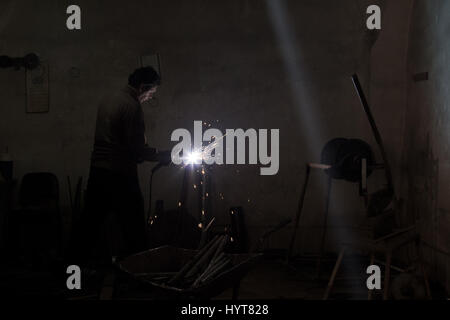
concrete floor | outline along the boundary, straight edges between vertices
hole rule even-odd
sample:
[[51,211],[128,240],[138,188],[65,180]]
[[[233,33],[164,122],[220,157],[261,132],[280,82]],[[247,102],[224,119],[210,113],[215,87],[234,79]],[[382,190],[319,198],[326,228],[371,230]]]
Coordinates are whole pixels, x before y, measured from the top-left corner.
[[[288,265],[280,258],[266,258],[260,261],[241,281],[238,299],[242,300],[265,299],[274,299],[321,300],[336,259],[332,257],[322,261],[320,277],[317,277],[316,259],[301,259],[294,260]],[[96,300],[103,295],[99,288],[105,287],[105,274],[101,274],[91,281],[91,289],[80,292],[69,291],[65,288],[66,274],[60,270],[55,269],[51,272],[29,272],[26,268],[11,267],[0,269],[0,295],[7,298],[14,297],[86,300]],[[329,299],[334,300],[367,300],[367,290],[365,286],[367,276],[364,271],[365,258],[354,256],[344,260]],[[109,291],[114,291],[113,299],[133,300],[138,299],[161,299],[160,293],[154,292],[147,286],[137,283],[130,282],[129,278],[116,277],[114,281],[114,288]],[[215,300],[231,299],[233,289],[229,289],[212,298]],[[376,291],[373,296],[374,299],[381,299],[381,291]],[[397,276],[398,272],[392,271],[392,279]],[[433,294],[433,298],[437,298],[437,294]]]
[[[286,265],[282,259],[263,259],[241,280],[238,299],[293,299],[312,300],[321,299],[327,284],[334,260],[330,259],[322,263],[322,270],[320,279],[316,277],[316,260],[293,261],[291,265]],[[26,268],[11,267],[0,270],[0,293],[6,297],[21,297],[40,298],[45,297],[61,299],[98,299],[99,293],[96,289],[80,292],[69,292],[65,287],[65,275],[61,270],[57,272],[29,272]],[[337,279],[335,287],[332,293],[331,299],[367,299],[367,292],[364,288],[365,280],[362,273],[356,274],[355,276],[343,278],[341,272]],[[148,287],[129,283],[127,279],[118,278],[115,283],[114,292],[114,298],[123,299],[145,299],[160,298],[157,293],[153,293]],[[232,288],[213,298],[218,300],[231,299],[232,295]],[[93,281],[92,288],[103,287],[105,275],[101,275]],[[346,273],[344,267],[342,273]]]
[[[323,281],[310,278],[306,275],[286,265],[281,261],[265,261],[250,272],[241,282],[239,294],[239,299],[320,299],[326,285]],[[228,290],[216,298],[219,299],[229,299],[232,294],[232,290]]]
[[[330,260],[322,262],[320,277],[317,277],[316,260],[308,260],[294,261],[288,266],[282,259],[277,260],[267,260],[255,267],[241,282],[239,295],[239,299],[287,299],[318,300],[322,299],[332,268],[334,261]],[[366,283],[362,273],[351,277],[344,277],[338,276],[331,299],[367,299],[367,292],[362,285]],[[217,299],[230,299],[232,291],[228,290],[217,297]]]

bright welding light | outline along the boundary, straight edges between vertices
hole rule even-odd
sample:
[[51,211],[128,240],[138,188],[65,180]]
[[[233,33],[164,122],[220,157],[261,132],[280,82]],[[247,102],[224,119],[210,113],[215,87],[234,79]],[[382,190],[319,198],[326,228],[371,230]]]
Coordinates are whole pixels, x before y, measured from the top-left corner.
[[203,158],[202,155],[202,153],[198,151],[193,151],[185,157],[185,163],[190,164],[200,164]]

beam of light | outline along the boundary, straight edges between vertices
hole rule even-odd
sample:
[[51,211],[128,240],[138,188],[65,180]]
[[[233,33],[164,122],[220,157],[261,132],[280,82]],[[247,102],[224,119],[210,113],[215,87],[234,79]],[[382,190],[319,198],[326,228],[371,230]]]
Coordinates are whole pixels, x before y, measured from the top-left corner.
[[[314,86],[309,85],[312,81],[311,72],[307,65],[298,63],[305,57],[298,43],[293,25],[291,24],[290,17],[286,8],[286,1],[282,0],[265,0],[269,19],[272,25],[278,46],[279,46],[285,70],[288,77],[290,89],[298,122],[298,128],[303,131],[305,154],[314,157],[318,157],[322,146],[325,142],[324,135],[321,124],[318,120],[318,105],[312,97]],[[339,244],[343,242],[351,241],[354,239],[354,235],[344,231],[338,229],[327,230],[327,238],[333,240],[333,243]],[[330,209],[329,222],[336,222],[332,211],[337,207],[335,203]],[[352,263],[349,267],[352,273],[358,268]],[[330,234],[332,230],[334,234]]]
[[303,131],[303,135],[306,139],[305,148],[311,150],[306,154],[319,154],[320,149],[316,149],[326,141],[321,137],[322,133],[320,123],[317,119],[317,104],[311,96],[312,86],[308,85],[313,81],[310,74],[311,72],[305,64],[299,64],[305,56],[299,46],[295,32],[286,9],[284,0],[265,0],[266,4],[268,15],[274,31],[275,39],[278,45],[283,61],[285,71],[288,77],[289,83],[288,83],[291,93],[295,110],[294,111],[299,123],[298,128]]

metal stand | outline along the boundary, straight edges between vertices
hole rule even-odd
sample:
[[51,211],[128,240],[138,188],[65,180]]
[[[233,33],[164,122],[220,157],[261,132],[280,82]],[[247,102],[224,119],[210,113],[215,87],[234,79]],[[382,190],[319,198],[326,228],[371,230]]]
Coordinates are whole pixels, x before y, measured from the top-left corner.
[[320,275],[321,260],[324,254],[325,241],[328,221],[329,207],[331,191],[332,182],[332,178],[330,177],[329,176],[328,181],[327,194],[325,211],[325,215],[323,228],[321,241],[320,248],[320,253],[317,262],[317,266],[316,270],[317,276],[319,279]]
[[[298,226],[300,220],[309,179],[310,172],[312,168],[324,170],[332,168],[330,165],[317,164],[311,163],[306,163],[306,173],[302,191],[300,198],[296,215],[294,222],[294,228],[292,236],[290,242],[286,258],[286,262],[288,265],[292,255],[293,247],[295,242]],[[331,188],[332,181],[331,176],[328,181],[328,189],[325,214],[324,229],[322,237],[321,250],[320,254],[323,253],[326,231],[328,216],[328,212]],[[320,264],[320,255],[317,265],[319,269]]]

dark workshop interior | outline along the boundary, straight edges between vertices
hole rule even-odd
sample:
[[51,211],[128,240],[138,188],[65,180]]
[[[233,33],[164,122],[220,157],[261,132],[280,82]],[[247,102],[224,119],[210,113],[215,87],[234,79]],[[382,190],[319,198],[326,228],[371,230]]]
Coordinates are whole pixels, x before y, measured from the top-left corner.
[[450,0],[247,0],[215,1],[141,0],[77,1],[75,6],[65,1],[1,0],[0,9],[0,295],[6,298],[41,298],[63,300],[291,300],[448,300],[450,296],[450,143]]

